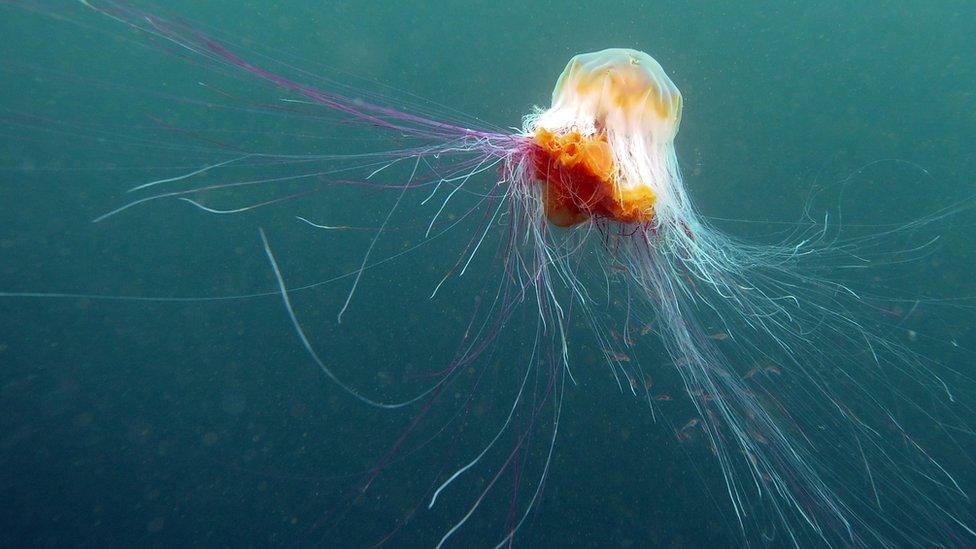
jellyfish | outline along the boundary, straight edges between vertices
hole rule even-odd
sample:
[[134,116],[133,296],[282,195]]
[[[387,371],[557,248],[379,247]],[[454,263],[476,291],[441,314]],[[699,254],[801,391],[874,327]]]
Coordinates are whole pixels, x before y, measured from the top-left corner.
[[[152,39],[154,45],[200,64],[247,77],[288,95],[287,103],[247,106],[248,111],[327,114],[371,134],[391,136],[373,151],[288,156],[226,147],[219,159],[181,174],[143,182],[130,190],[138,195],[95,219],[100,224],[152,204],[173,199],[213,216],[242,214],[339,189],[385,193],[389,200],[375,227],[345,227],[298,217],[299,223],[324,231],[364,229],[368,235],[357,267],[326,282],[348,284],[348,293],[336,309],[337,325],[356,304],[358,288],[374,269],[464,226],[462,243],[429,290],[431,296],[476,269],[491,269],[452,355],[423,377],[430,381],[413,395],[392,400],[346,379],[313,336],[295,304],[297,288],[290,287],[271,228],[260,229],[260,244],[276,283],[270,292],[229,297],[279,296],[306,356],[349,398],[379,409],[412,409],[412,417],[358,483],[353,494],[369,493],[405,453],[419,451],[428,443],[419,433],[452,391],[461,403],[443,427],[459,435],[494,359],[513,335],[526,339],[512,365],[515,381],[500,418],[478,450],[438,468],[419,502],[403,518],[440,511],[450,517],[436,544],[455,542],[494,498],[507,499],[502,484],[513,482],[509,506],[493,544],[512,544],[544,496],[567,391],[577,380],[575,323],[584,322],[619,391],[640,400],[681,440],[699,438],[721,476],[712,493],[723,493],[744,541],[757,544],[854,546],[965,545],[976,537],[964,485],[928,451],[903,416],[921,417],[949,441],[968,436],[966,394],[954,373],[891,336],[892,322],[877,312],[896,300],[832,277],[846,270],[905,265],[930,254],[941,221],[969,206],[958,203],[905,225],[849,235],[827,221],[800,224],[779,244],[755,244],[725,234],[697,212],[683,180],[674,141],[682,119],[682,94],[657,60],[634,49],[615,48],[573,56],[557,79],[549,106],[527,114],[518,130],[479,125],[477,120],[439,118],[422,107],[388,105],[380,95],[342,93],[340,89],[239,54],[231,45],[184,22],[161,17],[122,2],[81,0],[82,5]],[[380,247],[412,202],[436,207],[415,228],[423,243],[378,256]],[[215,198],[250,189],[270,190],[274,195],[241,205],[221,206]],[[673,375],[676,391],[659,393],[647,379]],[[679,399],[688,405],[683,418],[669,418],[668,404]],[[527,310],[532,318],[517,335],[505,332]],[[5,293],[2,297],[78,297],[71,294]],[[262,176],[223,176],[243,167]],[[277,189],[309,181],[307,190]],[[465,485],[477,473],[482,481]]]
[[[909,379],[950,401],[954,397],[929,361],[885,337],[862,321],[866,298],[841,283],[807,270],[809,265],[843,265],[846,252],[860,253],[858,261],[896,260],[882,255],[876,235],[824,245],[825,234],[814,234],[791,245],[759,246],[739,242],[710,227],[694,210],[683,183],[674,147],[682,110],[681,94],[658,62],[645,53],[626,49],[610,49],[573,57],[558,79],[550,106],[526,117],[522,136],[532,141],[529,176],[517,187],[531,189],[550,224],[565,228],[590,224],[600,235],[600,246],[621,267],[630,307],[657,321],[656,328],[697,415],[676,431],[679,439],[700,426],[721,469],[737,519],[743,524],[763,516],[782,522],[783,543],[798,545],[813,543],[866,545],[915,542],[943,529],[931,539],[950,539],[954,527],[972,535],[968,522],[940,504],[910,512],[884,527],[879,493],[891,498],[890,506],[904,510],[927,498],[925,485],[938,476],[956,489],[955,480],[936,462],[920,456],[911,436],[873,393],[877,371],[905,369]],[[568,235],[548,232],[539,245],[547,257],[572,259],[572,254],[556,253]],[[871,477],[869,492],[858,494],[840,479],[856,477],[859,466]],[[757,378],[741,365],[764,364],[768,374]],[[853,365],[849,357],[870,351],[870,360]],[[791,381],[784,384],[770,379],[786,372]],[[573,288],[582,282],[567,275],[566,282]],[[864,417],[887,418],[876,425]],[[754,532],[765,532],[762,524],[753,524]],[[845,445],[830,444],[840,435]],[[621,366],[619,355],[607,358]]]

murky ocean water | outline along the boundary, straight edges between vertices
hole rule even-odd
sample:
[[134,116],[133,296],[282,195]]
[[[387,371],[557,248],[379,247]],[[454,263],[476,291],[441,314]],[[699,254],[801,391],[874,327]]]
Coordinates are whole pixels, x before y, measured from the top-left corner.
[[[417,415],[417,408],[391,412],[362,407],[343,393],[310,361],[289,323],[257,232],[266,229],[290,288],[340,277],[358,268],[373,233],[317,231],[294,217],[338,225],[378,226],[392,198],[375,190],[337,188],[241,215],[212,215],[176,200],[147,202],[96,224],[90,221],[130,200],[125,189],[204,166],[214,151],[234,147],[291,154],[356,154],[375,144],[376,132],[317,119],[300,105],[271,117],[251,111],[283,96],[268,86],[197,61],[74,3],[0,1],[0,291],[88,294],[94,297],[0,297],[0,544],[13,546],[198,545],[369,545],[393,532],[390,546],[430,546],[457,518],[435,510],[466,510],[471,501],[454,493],[427,512],[428,485],[489,441],[511,393],[522,377],[512,367],[531,352],[532,306],[514,316],[483,366],[489,371],[472,406],[434,408],[369,491],[357,484]],[[839,206],[851,223],[903,223],[976,194],[976,59],[972,54],[976,9],[970,2],[827,4],[788,3],[649,5],[644,1],[580,7],[548,2],[411,2],[380,4],[252,1],[168,2],[160,13],[183,18],[257,56],[274,57],[350,95],[378,93],[424,112],[509,128],[535,105],[547,105],[554,81],[572,54],[610,47],[640,48],[659,60],[685,96],[684,116],[676,144],[691,196],[704,214],[729,233],[763,242],[784,236],[779,224],[797,219],[805,207]],[[565,392],[559,437],[542,499],[516,541],[529,546],[718,546],[744,543],[707,443],[677,440],[672,426],[616,384],[583,322],[571,325],[575,381]],[[293,294],[295,308],[319,352],[346,380],[391,398],[408,394],[455,353],[473,308],[486,296],[483,274],[498,266],[490,250],[473,261],[471,271],[429,296],[471,237],[460,229],[424,244],[416,231],[393,232],[377,246],[377,257],[397,257],[364,275],[340,324],[335,319],[351,288],[349,276]],[[947,220],[937,251],[881,285],[904,296],[974,297],[975,219],[971,210]],[[891,335],[972,378],[976,334],[966,309],[945,307],[906,319]],[[976,487],[971,432],[954,441],[924,440],[971,494]],[[510,481],[460,541],[489,545],[505,527],[514,487]],[[415,204],[398,211],[398,226],[426,225],[435,209]],[[210,205],[229,208],[275,196],[243,188]],[[230,177],[273,177],[274,169],[241,166]],[[451,439],[437,433],[460,424],[479,436]],[[659,344],[640,350],[646,365],[665,360]],[[679,422],[689,415],[677,403],[664,414]],[[300,193],[302,182],[282,182],[274,191]],[[966,407],[957,412],[974,427],[976,415]],[[492,480],[486,471],[473,478],[476,487]],[[463,399],[449,388],[443,400]]]

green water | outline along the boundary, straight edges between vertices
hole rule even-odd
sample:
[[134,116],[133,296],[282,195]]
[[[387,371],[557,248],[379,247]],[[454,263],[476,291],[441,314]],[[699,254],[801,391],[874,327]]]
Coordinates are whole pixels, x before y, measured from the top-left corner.
[[[813,189],[850,181],[843,214],[863,223],[904,222],[976,193],[976,56],[976,7],[970,2],[779,3],[697,2],[676,6],[638,2],[576,6],[554,2],[338,3],[332,2],[167,2],[166,11],[234,42],[245,52],[266,54],[355,90],[377,92],[455,118],[458,111],[502,128],[517,126],[534,105],[547,105],[554,81],[571,55],[611,47],[638,48],[656,57],[683,93],[685,105],[677,146],[690,194],[703,214],[720,218],[789,221],[798,218]],[[386,453],[417,411],[376,412],[341,394],[306,356],[276,295],[249,299],[177,302],[60,298],[0,298],[0,544],[12,546],[370,544],[387,535],[418,504],[417,516],[392,537],[391,546],[430,546],[468,508],[471,493],[448,495],[432,513],[425,510],[428,487],[486,444],[503,414],[518,374],[507,368],[526,356],[533,306],[516,315],[488,362],[493,371],[473,409],[461,442],[438,438],[416,450],[454,417],[453,410],[436,410],[369,492],[357,494],[357,479]],[[208,215],[176,200],[148,203],[94,225],[91,220],[123,204],[129,187],[203,166],[225,142],[294,154],[359,152],[372,131],[330,126],[335,142],[321,139],[323,125],[310,118],[253,116],[244,109],[282,97],[264,83],[164,53],[166,47],[69,1],[0,4],[0,291],[163,297],[233,296],[276,289],[256,228],[265,227],[292,288],[357,269],[370,235],[313,231],[293,216],[338,224],[378,226],[391,203],[376,192],[322,193],[240,216]],[[743,543],[707,444],[683,445],[643,402],[621,392],[579,324],[573,355],[577,385],[566,390],[558,440],[543,498],[517,541],[529,546],[717,546]],[[392,398],[453,355],[484,282],[477,274],[454,280],[434,300],[427,297],[468,241],[460,230],[365,275],[340,325],[335,320],[352,282],[344,279],[292,297],[315,346],[348,380]],[[890,285],[904,292],[955,298],[975,295],[972,212],[947,220],[939,251]],[[918,319],[917,330],[964,348],[976,346],[970,317],[955,309]],[[461,540],[486,545],[505,527],[511,480]],[[965,373],[974,369],[973,356],[933,345],[934,357]],[[763,239],[778,227],[715,221],[734,235]],[[967,488],[976,486],[971,463],[950,452],[947,459]],[[420,241],[394,233],[377,251],[389,256]],[[400,224],[426,223],[432,212],[418,208],[401,212]],[[203,141],[173,128],[226,129]],[[490,249],[473,263],[475,273],[497,267]],[[234,192],[226,207],[271,196]],[[661,349],[650,344],[644,361],[662,360]],[[240,105],[241,111],[213,108],[207,103]],[[956,441],[971,452],[972,436]]]

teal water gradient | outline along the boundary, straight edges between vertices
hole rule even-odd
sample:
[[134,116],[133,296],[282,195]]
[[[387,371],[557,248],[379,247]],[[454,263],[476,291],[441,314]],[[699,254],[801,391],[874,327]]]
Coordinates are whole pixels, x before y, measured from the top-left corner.
[[[684,94],[685,110],[677,145],[691,195],[705,215],[748,220],[794,220],[816,187],[851,179],[844,215],[865,223],[901,222],[976,193],[976,58],[972,54],[976,10],[970,2],[903,3],[695,2],[677,6],[630,2],[570,6],[557,2],[231,2],[168,2],[165,9],[240,43],[362,89],[379,90],[405,100],[413,94],[502,127],[516,126],[533,105],[545,105],[564,62],[577,53],[611,47],[641,48],[659,60]],[[331,514],[354,473],[373,466],[411,417],[365,410],[337,391],[305,356],[276,297],[216,302],[143,302],[78,299],[0,299],[0,545],[255,545],[377,541],[421,498],[439,456],[458,449],[440,441],[407,456],[383,478],[383,486]],[[275,100],[267,87],[222,88],[237,81],[167,55],[119,25],[71,3],[50,3],[37,12],[0,4],[0,290],[148,296],[205,296],[259,293],[275,288],[255,227],[267,228],[293,287],[356,269],[369,238],[308,231],[290,215],[375,225],[389,204],[367,192],[318,197],[269,212],[240,217],[207,216],[185,204],[160,202],[93,225],[90,220],[125,202],[124,189],[177,171],[146,168],[198,166],[201,155],[177,149],[99,142],[89,131],[44,131],[28,114],[95,125],[104,137],[142,127],[157,141],[181,142],[157,125],[224,127],[256,148],[308,153],[333,144],[288,136],[318,131],[313,121],[281,118],[246,127],[233,113],[180,103],[148,92],[215,102],[228,93],[254,102]],[[639,402],[622,396],[589,340],[580,335],[575,374],[580,384],[567,392],[557,449],[543,501],[520,540],[530,546],[712,546],[742,543],[707,445],[683,444]],[[459,233],[421,248],[364,279],[342,324],[333,321],[350,287],[342,282],[294,298],[311,336],[351,380],[393,396],[403,373],[429,372],[451,354],[481,287],[476,277],[460,280],[429,301],[430,290],[466,241]],[[953,221],[943,240],[945,254],[929,258],[896,286],[905,291],[958,297],[976,295],[972,274],[976,236],[971,215]],[[497,385],[485,388],[483,418],[496,419],[506,403],[491,404],[492,391],[505,395],[514,378],[503,369],[526,354],[515,329],[492,359]],[[920,318],[919,331],[973,348],[973,327],[962,316]],[[439,539],[451,517],[422,515],[394,538],[393,546],[427,545]],[[775,227],[715,221],[731,233],[763,239]],[[972,354],[938,356],[963,372],[973,370]],[[488,522],[474,525],[469,540],[496,539]],[[961,483],[976,486],[973,472],[961,461]],[[416,243],[393,237],[384,252]],[[460,453],[476,451],[481,440],[467,440]],[[514,327],[531,326],[531,306]],[[431,426],[451,420],[446,411],[430,419]],[[328,151],[355,151],[345,140]],[[490,255],[474,266],[492,269]],[[505,521],[504,505],[490,513]],[[461,498],[440,505],[463,507]]]

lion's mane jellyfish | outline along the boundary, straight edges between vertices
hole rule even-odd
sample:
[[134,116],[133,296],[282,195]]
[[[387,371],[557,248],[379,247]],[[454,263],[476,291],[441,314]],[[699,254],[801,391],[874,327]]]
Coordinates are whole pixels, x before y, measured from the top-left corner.
[[[963,493],[952,476],[922,450],[894,410],[908,408],[926,415],[933,407],[915,400],[921,394],[940,409],[954,398],[934,363],[891,339],[889,326],[875,320],[877,305],[891,300],[830,279],[847,268],[883,267],[915,259],[925,249],[894,241],[906,231],[846,237],[813,222],[783,245],[752,245],[730,238],[707,223],[692,207],[680,173],[673,143],[682,114],[682,95],[658,63],[645,53],[623,48],[574,56],[557,81],[550,107],[527,116],[523,130],[528,169],[512,170],[523,177],[512,184],[533,190],[549,223],[569,230],[536,231],[542,273],[551,266],[580,302],[606,351],[606,360],[632,387],[641,374],[628,355],[611,350],[635,325],[653,324],[683,384],[684,393],[696,412],[675,434],[683,441],[691,430],[702,433],[718,462],[738,520],[748,537],[796,545],[815,543],[866,545],[954,539],[954,530],[970,535]],[[606,319],[587,307],[602,279],[607,281],[607,301],[624,300],[619,319]],[[603,258],[602,275],[588,280],[574,265],[592,240]],[[940,424],[944,436],[952,438],[951,428]],[[924,232],[925,220],[912,225]],[[539,215],[530,205],[527,216]]]

